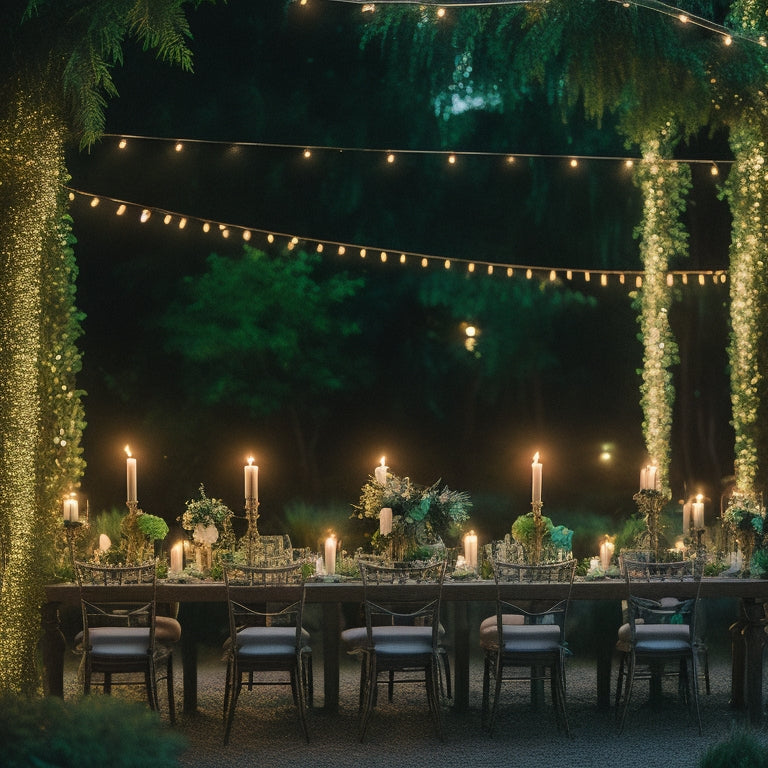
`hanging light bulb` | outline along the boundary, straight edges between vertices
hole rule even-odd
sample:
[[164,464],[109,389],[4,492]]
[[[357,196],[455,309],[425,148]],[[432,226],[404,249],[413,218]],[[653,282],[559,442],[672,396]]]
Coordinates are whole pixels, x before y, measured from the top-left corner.
[[173,217],[169,214],[166,214],[164,217],[163,222],[166,226],[167,225],[171,222],[172,218]]
[[116,211],[116,215],[121,216],[125,213],[126,209],[126,205],[124,204],[120,204],[117,209]]
[[144,223],[149,220],[151,216],[151,212],[147,209],[143,209],[140,216],[140,220],[143,224]]
[[243,240],[247,242],[250,241],[252,234],[249,230],[244,230],[242,234],[242,236]]
[[183,148],[183,146],[182,142],[177,142],[174,147],[176,152],[180,152]]
[[121,138],[118,144],[119,149],[125,149],[127,145],[127,141],[125,138]]
[[203,232],[208,233],[210,230],[210,223],[208,222],[204,222],[202,227],[203,231]]
[[183,229],[185,228],[187,223],[187,219],[185,217],[181,217],[179,221],[178,226],[179,229]]

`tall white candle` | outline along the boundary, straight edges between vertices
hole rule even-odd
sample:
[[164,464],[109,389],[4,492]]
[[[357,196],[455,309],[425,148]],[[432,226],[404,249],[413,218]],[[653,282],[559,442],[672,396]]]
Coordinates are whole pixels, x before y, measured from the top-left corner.
[[128,445],[124,448],[127,455],[126,473],[127,471],[127,502],[132,503],[137,502],[137,468],[136,459],[132,455]]
[[464,554],[466,565],[471,568],[477,568],[478,543],[478,538],[474,531],[469,531],[471,532],[464,537]]
[[541,502],[542,496],[542,465],[539,461],[539,454],[538,452],[533,456],[532,471],[532,502]]
[[181,573],[183,570],[183,542],[179,541],[172,546],[170,552],[170,571],[174,573]]
[[393,512],[392,508],[385,507],[380,510],[380,535],[389,535],[392,531],[392,520]]
[[600,546],[600,556],[601,566],[604,571],[608,570],[614,551],[614,543],[605,539]]
[[385,463],[385,457],[382,457],[380,465],[375,468],[375,479],[377,483],[381,485],[386,485],[387,473],[388,468]]
[[692,503],[689,501],[685,501],[683,505],[682,511],[683,515],[683,536],[688,535],[691,525],[691,513]]
[[65,521],[73,522],[77,522],[79,518],[79,508],[77,499],[76,499],[73,494],[69,497],[64,499],[63,506],[63,516]]
[[332,535],[326,538],[324,550],[325,558],[325,571],[327,575],[331,575],[335,574],[337,541],[335,535]]
[[248,457],[248,463],[244,468],[244,478],[245,498],[258,501],[258,465],[253,465],[254,457]]
[[695,501],[692,505],[692,513],[693,527],[698,530],[701,530],[705,528],[704,521],[704,507],[702,494],[698,494]]
[[640,490],[657,490],[658,473],[658,469],[656,465],[651,464],[641,468],[640,479]]

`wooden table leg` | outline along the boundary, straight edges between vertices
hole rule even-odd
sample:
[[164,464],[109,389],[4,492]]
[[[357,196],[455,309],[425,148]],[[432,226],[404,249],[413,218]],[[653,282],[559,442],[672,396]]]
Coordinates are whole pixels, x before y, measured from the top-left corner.
[[43,667],[43,680],[44,690],[47,695],[63,697],[63,679],[64,657],[66,642],[60,626],[59,605],[55,603],[45,603],[42,608],[42,628],[43,632],[41,644]]
[[337,712],[339,704],[339,681],[340,667],[339,662],[341,623],[341,604],[330,602],[323,604],[322,610],[323,622],[322,634],[323,650],[324,690],[324,709],[329,712]]
[[762,601],[744,600],[744,609],[748,623],[744,630],[746,700],[749,720],[752,725],[759,725],[763,718],[763,703],[762,686],[763,664],[763,647],[766,636],[765,631],[766,622],[765,607]]
[[197,712],[198,698],[198,645],[193,633],[182,631],[181,644],[181,653],[183,672],[183,713],[193,713]]

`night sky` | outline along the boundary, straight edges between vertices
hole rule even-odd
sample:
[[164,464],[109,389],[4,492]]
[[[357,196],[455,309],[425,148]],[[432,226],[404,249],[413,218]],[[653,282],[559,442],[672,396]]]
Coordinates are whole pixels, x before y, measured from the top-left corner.
[[[132,140],[122,152],[113,136],[69,160],[72,188],[188,216],[313,238],[452,258],[582,269],[638,269],[637,244],[631,234],[640,214],[637,193],[618,161],[587,161],[575,170],[556,157],[520,160],[511,168],[493,155],[461,156],[456,167],[447,168],[442,157],[418,153],[403,156],[389,169],[382,153],[318,151],[308,163],[294,146],[530,153],[546,155],[622,155],[627,151],[608,124],[600,131],[577,116],[566,126],[541,97],[502,112],[462,114],[449,129],[436,115],[424,83],[394,70],[377,43],[360,50],[361,13],[357,6],[325,1],[286,11],[283,0],[233,1],[191,13],[195,74],[174,71],[138,50],[129,50],[124,67],[114,73],[120,94],[107,112],[107,133],[203,140],[176,153],[173,142]],[[135,214],[117,218],[107,201],[92,209],[87,197],[76,196],[72,208],[79,268],[78,305],[86,314],[81,385],[86,391],[85,475],[82,486],[94,510],[121,506],[124,495],[124,445],[129,443],[139,461],[139,499],[144,509],[173,521],[200,484],[238,511],[242,505],[242,463],[251,452],[258,458],[264,532],[281,529],[281,508],[293,499],[350,506],[383,453],[393,472],[427,484],[440,478],[452,488],[471,491],[489,535],[501,536],[529,503],[531,456],[542,453],[545,509],[553,518],[586,510],[616,520],[629,515],[644,454],[638,391],[641,350],[627,286],[574,285],[595,300],[593,308],[563,317],[547,350],[557,361],[543,380],[514,392],[503,390],[479,407],[472,441],[464,442],[459,424],[464,393],[454,381],[444,385],[457,396],[448,413],[434,415],[419,398],[419,366],[403,355],[422,328],[407,302],[421,278],[416,266],[324,255],[324,270],[343,269],[366,278],[367,326],[378,366],[364,390],[331,402],[332,417],[320,433],[317,450],[321,486],[310,492],[299,476],[284,416],[257,419],[238,409],[181,401],[177,360],[165,353],[156,321],[184,275],[200,274],[210,251],[236,255],[243,240],[164,225],[159,214],[141,226]],[[680,497],[695,484],[714,497],[732,462],[726,363],[728,286],[683,289],[671,319],[681,348],[672,471],[673,494]],[[689,268],[726,266],[730,222],[707,166],[694,168],[694,189],[686,216],[692,240]],[[716,138],[685,147],[690,153],[725,155]],[[508,322],[535,326],[522,307]],[[598,454],[607,443],[615,453],[612,463],[601,462]],[[467,282],[505,279],[477,274]],[[287,145],[280,147],[246,146],[235,142]]]

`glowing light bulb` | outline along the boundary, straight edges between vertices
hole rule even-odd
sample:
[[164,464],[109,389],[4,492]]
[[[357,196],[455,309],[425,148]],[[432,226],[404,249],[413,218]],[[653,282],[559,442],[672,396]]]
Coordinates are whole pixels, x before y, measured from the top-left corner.
[[422,268],[426,268],[428,264],[428,261],[426,257],[424,257],[423,259],[422,257],[421,264]]
[[395,159],[395,155],[393,153],[389,153],[387,156],[387,162],[391,164],[394,163]]
[[119,141],[118,146],[120,150],[125,149],[127,145],[127,141],[124,138]]
[[204,222],[202,227],[203,231],[203,232],[208,233],[210,230],[210,223],[208,222]]
[[125,213],[126,209],[126,205],[124,204],[120,204],[117,209],[116,214],[116,215],[121,216]]
[[274,243],[274,235],[270,233],[270,234],[267,235],[267,240],[270,244]]
[[359,254],[361,258],[365,259],[367,254],[367,250],[365,248],[361,248]]
[[456,156],[453,154],[452,154],[448,156],[448,163],[451,164],[455,164],[456,162]]
[[252,234],[249,230],[244,230],[242,234],[242,237],[245,242],[250,241]]
[[140,220],[143,224],[144,223],[149,220],[151,216],[151,212],[147,209],[143,209],[140,216]]
[[384,251],[383,250],[380,254],[380,258],[382,262],[383,263],[387,261],[387,253]]
[[185,217],[181,217],[179,220],[178,227],[179,229],[183,229],[185,228],[187,223],[187,219]]
[[303,154],[304,158],[310,158],[312,153],[311,152],[308,148],[304,150]]
[[90,202],[90,206],[94,208],[98,206],[100,201],[97,197],[94,197]]
[[345,246],[341,245],[338,248],[338,255],[344,255],[346,252]]
[[163,222],[166,226],[167,225],[171,222],[172,218],[173,217],[169,214],[166,214],[164,217]]
[[180,152],[183,148],[183,144],[181,142],[177,142],[175,146],[175,150],[176,152]]

